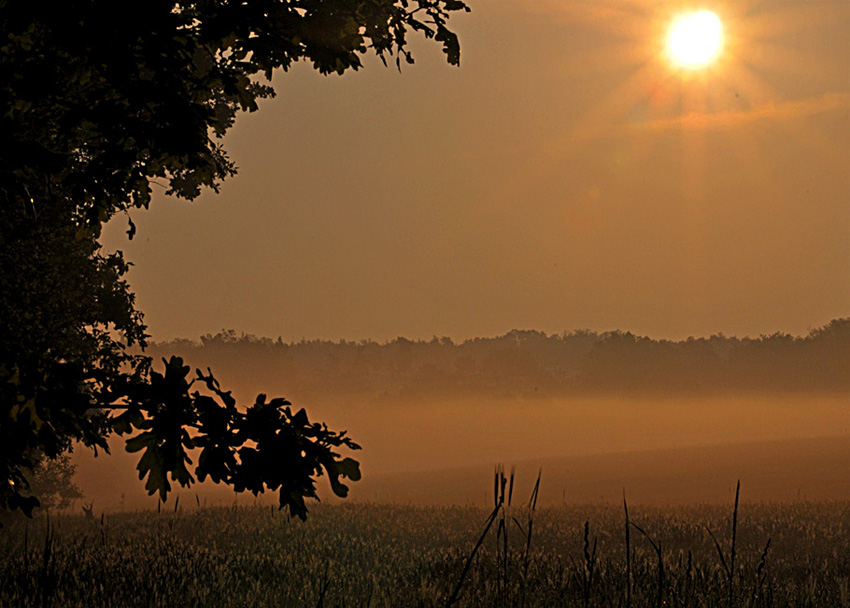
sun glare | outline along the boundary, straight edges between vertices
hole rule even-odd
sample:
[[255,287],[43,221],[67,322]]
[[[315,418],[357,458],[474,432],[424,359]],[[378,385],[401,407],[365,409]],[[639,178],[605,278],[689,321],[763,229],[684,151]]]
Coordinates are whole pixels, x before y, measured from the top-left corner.
[[669,34],[667,46],[671,59],[675,65],[685,68],[693,69],[705,66],[712,62],[720,53],[723,40],[723,30],[721,21],[715,13],[707,10],[703,10],[678,17],[673,23]]

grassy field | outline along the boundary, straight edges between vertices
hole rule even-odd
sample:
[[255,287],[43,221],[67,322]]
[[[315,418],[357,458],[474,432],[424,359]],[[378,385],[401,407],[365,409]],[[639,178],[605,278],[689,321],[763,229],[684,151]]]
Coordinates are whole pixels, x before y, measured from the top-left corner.
[[305,524],[269,507],[210,508],[183,504],[156,512],[111,514],[89,518],[69,515],[9,524],[0,533],[0,605],[4,607],[299,606],[447,606],[455,593],[456,606],[776,606],[850,607],[850,502],[742,503],[736,512],[732,505],[673,507],[628,506],[629,526],[623,503],[530,509],[528,496],[508,498],[509,486],[501,505],[489,510],[473,507],[424,507],[361,503],[314,506]]

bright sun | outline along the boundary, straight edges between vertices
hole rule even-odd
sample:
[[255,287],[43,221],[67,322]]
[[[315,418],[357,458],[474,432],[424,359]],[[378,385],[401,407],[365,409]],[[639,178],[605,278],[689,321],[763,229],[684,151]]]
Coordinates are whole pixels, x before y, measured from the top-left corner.
[[670,30],[667,42],[667,49],[674,64],[681,67],[690,69],[704,67],[713,61],[720,53],[723,41],[723,30],[721,21],[715,13],[707,10],[703,10],[680,16],[674,21]]

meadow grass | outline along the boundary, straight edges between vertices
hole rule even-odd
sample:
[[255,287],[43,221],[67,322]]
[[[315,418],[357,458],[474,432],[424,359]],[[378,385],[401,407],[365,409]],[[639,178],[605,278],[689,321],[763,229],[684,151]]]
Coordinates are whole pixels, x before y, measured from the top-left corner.
[[622,503],[537,508],[534,500],[520,502],[512,493],[505,475],[497,478],[494,508],[409,506],[359,503],[314,506],[305,524],[267,506],[176,509],[86,517],[71,515],[10,523],[0,533],[0,607],[103,607],[370,606],[535,606],[848,607],[850,575],[850,502],[803,502],[784,504],[699,505],[661,508]]

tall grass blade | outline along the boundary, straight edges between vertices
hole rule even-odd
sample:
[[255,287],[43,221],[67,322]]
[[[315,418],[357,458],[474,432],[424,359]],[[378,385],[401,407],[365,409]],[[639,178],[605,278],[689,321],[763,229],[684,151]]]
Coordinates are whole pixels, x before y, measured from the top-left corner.
[[706,525],[705,528],[714,543],[716,550],[720,560],[721,565],[728,579],[731,572],[727,564],[725,557],[718,541],[715,536],[709,528]]
[[657,608],[662,608],[664,603],[664,569],[661,542],[656,543],[640,526],[633,522],[630,524],[644,536],[653,548],[657,556],[657,581],[658,587],[656,601]]
[[[530,549],[532,541],[534,517],[539,493],[539,487],[543,469],[539,469],[536,482],[529,500],[527,526],[525,532],[526,540],[523,558],[523,570],[520,607],[525,607],[529,565],[530,561]],[[521,526],[517,523],[518,527],[522,530]]]
[[759,597],[760,597],[762,588],[766,578],[766,573],[765,571],[767,555],[771,544],[771,539],[769,538],[761,555],[757,570],[749,605],[752,608]]
[[626,608],[631,608],[632,579],[631,562],[630,533],[630,525],[628,507],[627,505],[625,489],[623,489],[623,502],[625,517],[625,547],[626,569]]
[[459,599],[459,595],[464,581],[467,576],[473,560],[478,551],[481,547],[489,531],[499,514],[501,508],[501,504],[497,503],[493,511],[487,519],[484,530],[475,545],[469,556],[468,556],[459,580],[448,600],[445,606],[450,607]]
[[734,580],[735,567],[736,549],[737,527],[740,489],[740,478],[737,482],[733,514],[731,547],[730,560],[730,571],[728,584],[729,592],[728,607],[732,608],[733,604]]

